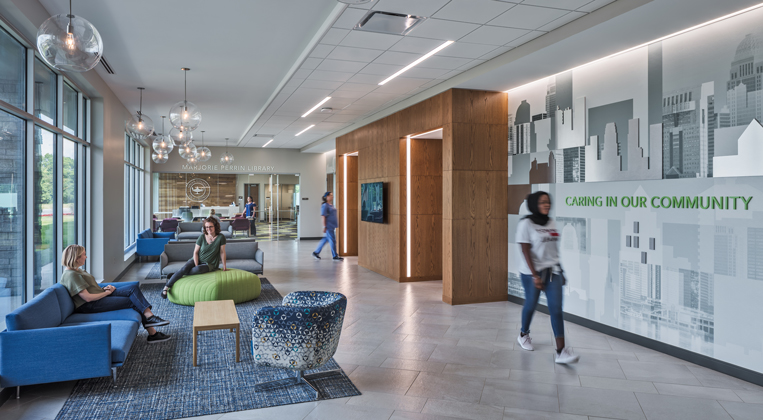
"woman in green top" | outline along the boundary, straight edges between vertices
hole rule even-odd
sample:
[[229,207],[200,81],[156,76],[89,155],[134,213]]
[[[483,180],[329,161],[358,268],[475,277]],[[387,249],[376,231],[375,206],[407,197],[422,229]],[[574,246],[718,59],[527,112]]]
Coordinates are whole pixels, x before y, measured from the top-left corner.
[[77,313],[97,313],[125,309],[133,309],[141,315],[143,325],[149,334],[147,339],[148,343],[155,343],[169,340],[170,336],[156,331],[154,327],[168,325],[169,321],[164,320],[153,313],[150,305],[143,295],[139,287],[133,283],[124,285],[108,285],[102,288],[89,273],[79,268],[84,265],[87,258],[85,248],[78,245],[69,245],[64,251],[62,257],[62,265],[66,268],[62,274],[60,282],[67,290],[72,298]]
[[226,257],[225,248],[226,240],[224,236],[220,234],[221,228],[218,219],[211,216],[204,220],[204,234],[199,237],[196,243],[193,256],[181,269],[174,273],[167,283],[161,294],[162,298],[167,298],[167,293],[177,280],[186,275],[191,275],[205,273],[219,269],[220,262],[222,262],[222,270],[226,272]]

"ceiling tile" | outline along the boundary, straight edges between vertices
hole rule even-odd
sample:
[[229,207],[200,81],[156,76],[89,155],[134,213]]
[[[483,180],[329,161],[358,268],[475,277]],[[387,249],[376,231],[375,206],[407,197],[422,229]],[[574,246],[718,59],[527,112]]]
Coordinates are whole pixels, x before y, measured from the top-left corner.
[[490,0],[453,0],[437,12],[433,17],[443,19],[482,24],[486,23],[514,6],[510,3],[497,2]]
[[[404,95],[408,93],[412,90],[417,88],[412,88],[405,86],[398,86],[391,82],[381,87],[375,92],[379,93],[390,94],[394,94],[395,96],[399,96]],[[373,102],[368,102],[368,104],[373,104]]]
[[348,72],[356,73],[368,64],[361,62],[345,61],[326,59],[318,66],[317,70],[331,71]]
[[531,31],[531,32],[507,44],[506,46],[515,47],[519,46],[536,38],[540,36],[545,34],[547,32],[537,31]]
[[325,121],[330,122],[351,122],[358,118],[356,115],[345,114],[343,113],[339,114],[335,113]]
[[304,69],[311,70],[315,69],[321,62],[324,59],[318,58],[314,58],[310,57],[306,59],[305,60],[300,68]]
[[338,81],[334,82],[327,81],[321,80],[316,80],[308,79],[303,82],[300,87],[304,88],[327,89],[335,89],[342,85],[343,82]]
[[310,57],[319,58],[326,58],[326,57],[335,47],[331,45],[319,44],[318,44],[313,50],[310,55]]
[[387,77],[393,74],[398,71],[403,67],[395,65],[379,64],[371,63],[358,73],[366,74],[381,75]]
[[602,7],[615,1],[616,0],[594,0],[579,8],[578,11],[587,12],[592,12],[597,9]]
[[522,4],[562,9],[571,10],[575,10],[591,2],[591,0],[524,0]]
[[394,94],[380,93],[376,92],[372,92],[365,96],[361,99],[361,103],[367,104],[372,103],[376,103],[380,105],[395,99],[399,98],[399,95]]
[[308,79],[320,80],[333,81],[339,81],[343,82],[347,80],[355,73],[336,72],[315,70],[311,73]]
[[453,70],[455,71],[451,71],[440,77],[438,79],[446,80],[451,78],[463,72],[462,70]]
[[336,90],[331,95],[333,101],[334,98],[347,99],[357,99],[365,95],[367,92],[360,91]]
[[371,84],[375,85],[384,79],[381,75],[368,74],[357,74],[347,81],[351,83]]
[[542,31],[550,31],[558,28],[579,18],[586,15],[586,13],[573,11],[551,22],[550,23],[539,28],[538,29]]
[[428,19],[412,30],[410,34],[418,37],[438,39],[443,40],[451,40],[456,41],[479,27],[480,26],[475,24],[434,19]]
[[336,90],[341,91],[355,91],[368,93],[372,91],[379,86],[376,84],[369,84],[349,83],[345,83]]
[[501,26],[524,29],[535,29],[545,25],[567,13],[565,10],[547,8],[532,6],[527,6],[523,5],[517,5],[495,19],[489,22],[490,25]]
[[347,34],[349,34],[350,30],[344,29],[330,28],[320,41],[320,43],[325,44],[334,45],[338,45]]
[[406,36],[405,37],[389,49],[392,51],[398,51],[419,54],[423,55],[431,51],[443,43],[441,42],[443,41],[426,38],[421,38]]
[[[410,69],[404,73],[405,77],[413,78],[430,79],[436,78],[448,72],[450,70],[444,69],[425,68],[417,66]],[[383,78],[379,80],[380,82]],[[390,73],[390,75],[394,73]]]
[[292,78],[297,79],[304,79],[308,77],[312,71],[313,70],[299,69],[293,74]]
[[379,0],[373,8],[375,10],[412,15],[430,17],[449,2],[449,0],[418,0],[414,1],[408,0]]
[[402,76],[396,78],[384,85],[385,86],[390,85],[394,85],[408,88],[408,90],[418,87],[428,82],[430,80],[417,78],[403,77]]
[[498,46],[504,45],[509,42],[519,37],[528,33],[530,31],[523,29],[509,28],[493,26],[483,26],[461,39],[461,41],[465,42]]
[[405,53],[403,52],[387,51],[377,58],[373,63],[379,64],[383,64],[398,65],[402,67],[406,66],[410,64],[420,58],[422,58],[420,54]]
[[289,86],[296,87],[297,87],[301,85],[301,83],[306,79],[301,79],[291,78],[285,85],[285,87],[291,87]]
[[340,45],[352,47],[366,48],[384,50],[388,49],[402,38],[402,36],[386,34],[358,31],[351,31],[342,41]]
[[437,56],[464,58],[470,58],[475,59],[495,49],[497,47],[493,45],[478,44],[459,42],[452,44],[438,53]]
[[464,71],[472,68],[485,62],[487,60],[478,59],[480,60],[474,60],[458,68],[457,70],[462,70]]
[[368,11],[360,9],[352,8],[347,8],[342,14],[336,21],[333,26],[335,28],[348,29],[352,29]]
[[485,60],[489,60],[507,52],[514,48],[515,47],[500,47],[478,58]]
[[371,62],[384,52],[383,50],[377,50],[362,48],[357,48],[341,46],[337,46],[327,57],[327,58],[339,60],[363,62],[367,63]]
[[418,65],[425,68],[430,68],[452,70],[457,68],[471,61],[470,59],[447,57],[433,56]]

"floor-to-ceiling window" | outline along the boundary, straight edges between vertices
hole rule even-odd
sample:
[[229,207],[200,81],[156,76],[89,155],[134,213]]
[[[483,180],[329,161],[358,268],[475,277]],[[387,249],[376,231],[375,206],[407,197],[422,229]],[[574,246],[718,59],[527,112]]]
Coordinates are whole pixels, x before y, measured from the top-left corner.
[[35,44],[14,33],[0,21],[0,169],[0,276],[0,330],[5,329],[5,315],[57,281],[61,273],[60,259],[61,251],[70,244],[77,243],[87,246],[88,235],[85,222],[87,216],[86,177],[89,171],[88,125],[90,121],[88,99],[74,83],[50,68],[37,56]]
[[124,245],[126,250],[133,246],[136,240],[138,231],[145,225],[145,218],[143,210],[144,204],[145,164],[145,147],[125,134],[124,190]]

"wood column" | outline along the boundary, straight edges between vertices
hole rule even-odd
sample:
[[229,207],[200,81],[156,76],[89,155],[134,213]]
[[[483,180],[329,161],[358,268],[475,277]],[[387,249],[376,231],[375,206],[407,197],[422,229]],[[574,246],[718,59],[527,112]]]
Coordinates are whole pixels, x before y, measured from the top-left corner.
[[451,90],[451,122],[443,127],[443,301],[452,304],[463,304],[506,300],[508,296],[507,286],[508,264],[508,214],[507,179],[508,151],[507,98],[505,93],[461,90]]
[[[358,156],[351,156],[343,155],[337,157],[337,186],[338,194],[335,193],[335,198],[334,205],[338,209],[339,227],[337,231],[338,254],[342,256],[358,256],[358,244],[359,196],[358,169]],[[347,167],[346,173],[347,179],[345,191],[345,164]],[[347,194],[347,207],[345,208],[345,194]],[[346,241],[346,248],[345,245],[345,229],[347,230]],[[345,224],[345,212],[347,216]]]

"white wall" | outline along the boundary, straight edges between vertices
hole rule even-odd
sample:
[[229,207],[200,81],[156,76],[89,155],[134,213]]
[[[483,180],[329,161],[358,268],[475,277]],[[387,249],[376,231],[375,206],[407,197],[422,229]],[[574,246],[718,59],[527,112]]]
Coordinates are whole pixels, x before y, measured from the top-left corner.
[[[210,147],[212,158],[207,162],[194,166],[190,165],[177,154],[173,152],[165,164],[153,164],[151,171],[165,173],[222,173],[248,175],[253,174],[251,181],[237,182],[237,196],[243,196],[243,182],[261,183],[258,210],[262,210],[265,202],[265,186],[268,182],[267,174],[298,175],[301,193],[300,208],[300,238],[315,238],[323,236],[320,215],[320,205],[326,182],[326,156],[321,153],[301,153],[296,149],[231,148],[228,150],[234,157],[233,165],[220,165],[219,156],[225,151],[225,147]],[[290,179],[281,175],[281,184],[290,184],[297,183],[297,177]]]

